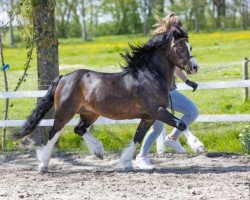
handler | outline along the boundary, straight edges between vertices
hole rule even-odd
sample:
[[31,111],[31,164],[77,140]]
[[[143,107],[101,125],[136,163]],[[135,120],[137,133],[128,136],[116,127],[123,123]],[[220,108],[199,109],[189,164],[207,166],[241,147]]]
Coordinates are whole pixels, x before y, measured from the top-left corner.
[[[176,90],[175,79],[172,84],[170,89],[169,108],[173,108],[172,109],[183,114],[180,119],[188,126],[194,122],[198,116],[199,112],[195,104],[188,98]],[[153,167],[148,159],[148,155],[150,148],[156,140],[163,130],[164,126],[163,122],[156,120],[152,126],[150,130],[146,135],[144,139],[139,153],[136,158],[135,163],[139,168],[148,170],[153,169]],[[156,17],[158,22],[153,26],[157,28],[153,32],[154,35],[157,35],[168,30],[173,24],[182,28],[184,28],[180,19],[175,13],[172,13],[167,16],[163,18]],[[168,135],[166,137],[164,141],[165,145],[173,148],[176,153],[186,153],[185,149],[181,145],[178,139],[182,132],[175,128],[174,128],[172,132]],[[194,92],[197,88],[198,84],[195,82],[189,80],[184,73],[177,67],[175,67],[175,75],[176,75],[189,86],[193,88]],[[195,74],[198,70],[194,70],[191,74]]]

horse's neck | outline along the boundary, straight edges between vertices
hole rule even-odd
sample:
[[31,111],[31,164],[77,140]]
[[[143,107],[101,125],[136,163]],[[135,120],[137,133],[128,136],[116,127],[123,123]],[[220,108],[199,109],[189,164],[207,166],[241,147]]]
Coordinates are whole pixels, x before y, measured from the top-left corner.
[[164,89],[165,87],[165,86],[169,89],[171,84],[172,84],[173,77],[174,71],[174,66],[170,65],[166,65],[168,66],[165,66],[156,71],[149,71],[139,72],[138,76],[137,81],[142,82],[147,82],[153,85],[163,85]]
[[171,63],[167,61],[167,62],[155,64],[156,67],[157,65],[157,69],[151,71],[147,70],[143,71],[138,71],[138,75],[134,76],[132,74],[125,72],[123,72],[123,78],[125,81],[126,82],[130,82],[133,86],[133,84],[137,85],[138,84],[143,84],[147,82],[153,85],[164,85],[168,88],[170,88],[170,86],[172,83],[174,71],[174,67]]
[[174,65],[172,64],[168,61],[164,63],[161,63],[159,66],[159,70],[162,75],[169,85],[170,84],[171,84],[173,79],[174,73]]

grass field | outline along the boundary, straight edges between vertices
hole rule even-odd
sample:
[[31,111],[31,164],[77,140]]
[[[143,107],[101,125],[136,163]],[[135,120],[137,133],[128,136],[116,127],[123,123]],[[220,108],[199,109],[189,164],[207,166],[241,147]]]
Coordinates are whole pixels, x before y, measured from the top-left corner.
[[[191,44],[193,48],[193,54],[201,66],[199,73],[194,76],[190,76],[190,79],[198,82],[207,81],[232,80],[237,80],[242,79],[241,62],[244,57],[250,57],[250,31],[235,31],[231,32],[202,33],[198,34],[190,33],[189,38]],[[65,39],[59,41],[59,61],[61,68],[60,73],[65,74],[77,68],[82,67],[100,71],[110,71],[115,72],[120,71],[119,65],[124,61],[120,58],[119,53],[128,48],[128,43],[135,44],[139,44],[148,40],[150,36],[136,35],[122,35],[120,36],[110,36],[93,38],[93,41],[83,42],[79,39]],[[250,113],[250,101],[243,101],[242,89],[219,89],[217,90],[198,90],[193,93],[188,91],[183,92],[195,102],[199,108],[201,114],[223,114]],[[244,152],[238,140],[238,132],[245,127],[247,123],[194,123],[190,128],[206,145],[209,151]],[[119,151],[132,139],[136,126],[134,125],[127,125],[112,126],[107,125],[103,126],[99,125],[95,127],[94,133],[99,139],[103,141],[106,149],[110,151]],[[22,71],[26,54],[25,48],[19,45],[21,47],[11,48],[6,47],[4,50],[5,62],[11,65],[11,69],[7,72],[10,88],[10,90],[13,90]],[[24,119],[35,106],[36,99],[11,99],[11,105],[9,119]],[[68,127],[59,142],[60,149],[65,150],[74,150],[78,149],[82,150],[87,149],[80,138],[72,133],[72,127]],[[36,64],[34,55],[31,69],[29,69],[27,81],[21,86],[20,90],[37,90],[36,77]],[[4,101],[0,99],[1,118],[3,118]],[[4,91],[3,76],[0,76],[0,91]],[[15,148],[13,144],[9,142],[9,148]],[[167,126],[168,133],[172,129]],[[182,141],[184,144],[184,137]]]

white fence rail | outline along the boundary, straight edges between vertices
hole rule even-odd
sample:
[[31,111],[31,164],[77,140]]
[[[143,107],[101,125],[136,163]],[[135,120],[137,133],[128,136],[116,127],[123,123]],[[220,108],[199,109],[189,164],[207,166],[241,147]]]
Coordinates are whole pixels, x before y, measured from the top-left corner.
[[[250,123],[250,114],[234,114],[232,115],[203,115],[199,116],[196,120],[196,122],[247,122],[249,121]],[[122,124],[139,123],[140,121],[140,119],[125,120],[113,120],[101,117],[100,118],[99,117],[95,123],[96,124]],[[25,122],[25,120],[4,120],[0,121],[0,127],[18,127],[23,126],[23,125]],[[39,126],[51,126],[53,125],[54,119],[45,119],[40,122]],[[75,125],[78,123],[79,119],[78,118],[74,118],[66,125]]]
[[[250,114],[238,114],[234,115],[202,115],[198,117],[197,122],[250,122]],[[211,89],[234,88],[239,88],[250,87],[250,80],[239,80],[235,81],[230,81],[208,82],[202,82],[198,83],[199,85],[198,89]],[[0,98],[26,98],[43,97],[47,91],[24,91],[20,92],[0,92]],[[138,123],[140,119],[126,120],[112,120],[105,118],[100,117],[94,124],[119,124],[134,123]],[[0,127],[15,127],[22,126],[26,120],[0,120]],[[39,126],[52,126],[54,121],[53,119],[48,119],[46,120],[42,120]],[[183,83],[179,83],[177,86],[178,90],[188,90],[192,89]],[[68,123],[68,125],[76,125],[79,119],[75,118]]]

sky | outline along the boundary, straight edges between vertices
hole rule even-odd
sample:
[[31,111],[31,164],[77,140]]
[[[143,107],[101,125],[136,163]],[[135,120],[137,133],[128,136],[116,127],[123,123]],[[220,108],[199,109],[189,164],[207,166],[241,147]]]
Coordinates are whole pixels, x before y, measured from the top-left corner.
[[6,24],[9,20],[9,18],[7,12],[2,12],[4,11],[0,10],[0,23],[1,25]]

